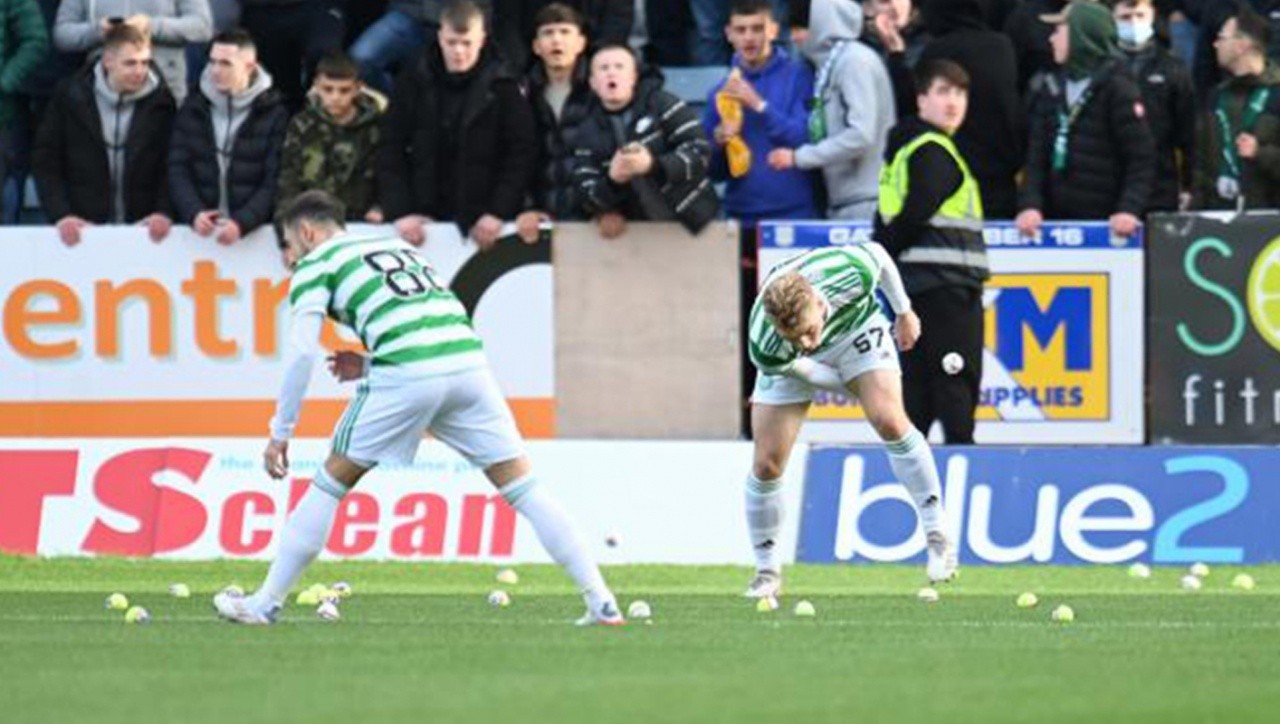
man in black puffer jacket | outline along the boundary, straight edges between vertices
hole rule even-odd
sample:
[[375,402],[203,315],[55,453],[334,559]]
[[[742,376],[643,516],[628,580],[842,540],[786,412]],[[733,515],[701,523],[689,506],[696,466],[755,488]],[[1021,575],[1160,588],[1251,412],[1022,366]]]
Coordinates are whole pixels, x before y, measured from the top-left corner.
[[1061,14],[1042,18],[1056,26],[1052,39],[1055,60],[1064,66],[1064,73],[1041,77],[1044,83],[1033,99],[1028,159],[1017,224],[1023,235],[1036,236],[1044,219],[1109,220],[1113,234],[1129,237],[1137,228],[1149,201],[1156,167],[1154,145],[1138,86],[1118,53],[1116,27],[1106,7],[1090,2],[1074,2]]
[[398,234],[415,246],[425,241],[426,225],[431,221],[452,221],[483,250],[496,243],[504,220],[513,220],[522,209],[538,153],[532,112],[515,79],[490,49],[482,9],[470,0],[447,3],[442,11],[438,40],[427,48],[417,62],[398,77],[385,118],[377,161],[378,186],[385,218],[395,221]]
[[545,217],[562,220],[585,219],[572,178],[574,160],[573,137],[589,111],[594,97],[588,84],[587,38],[584,17],[570,6],[553,2],[539,12],[533,49],[539,60],[526,76],[524,83],[525,94],[533,108],[539,147],[539,153],[533,180],[531,208],[518,217],[517,224],[521,238],[531,243],[537,240],[539,222]]
[[591,61],[591,86],[597,100],[577,136],[574,177],[585,211],[599,222],[602,235],[609,239],[624,233],[626,220],[679,221],[692,233],[697,233],[719,213],[719,202],[709,179],[710,145],[701,126],[699,114],[676,97],[662,90],[660,77],[640,77],[637,59],[628,46],[608,45],[597,50]]
[[145,222],[153,241],[163,240],[171,225],[166,181],[168,141],[175,111],[175,101],[152,63],[150,38],[131,26],[117,23],[104,36],[102,57],[66,81],[55,94],[38,130],[32,154],[32,168],[44,212],[55,225],[64,244],[78,244],[82,228],[91,224],[119,224]]
[[289,116],[265,69],[258,65],[255,43],[246,32],[233,30],[216,36],[211,45],[209,63],[195,92],[189,94],[175,120],[169,159],[170,194],[176,220],[189,224],[201,237],[217,233],[217,242],[228,246],[271,220],[274,210],[281,152]]

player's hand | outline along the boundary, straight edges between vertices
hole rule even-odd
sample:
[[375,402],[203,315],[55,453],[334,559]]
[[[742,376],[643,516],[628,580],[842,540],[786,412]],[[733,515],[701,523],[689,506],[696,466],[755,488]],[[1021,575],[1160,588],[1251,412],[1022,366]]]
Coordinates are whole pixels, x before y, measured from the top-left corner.
[[402,217],[395,222],[396,231],[405,241],[415,246],[420,246],[424,244],[426,239],[426,224],[430,221],[425,216],[414,214]]
[[606,212],[597,218],[601,235],[607,239],[612,239],[620,237],[626,231],[626,220],[624,216],[617,212]]
[[518,237],[526,244],[537,244],[540,234],[540,226],[543,221],[550,221],[550,217],[539,211],[531,210],[520,213],[516,220],[516,229]]
[[893,333],[899,349],[905,352],[913,348],[921,335],[921,322],[914,311],[908,310],[898,315],[894,325]]
[[498,240],[502,229],[502,220],[491,214],[485,214],[477,220],[472,229],[470,236],[480,250],[486,251],[492,248]]
[[1109,218],[1109,222],[1112,232],[1118,236],[1128,237],[1134,234],[1140,224],[1139,220],[1135,215],[1127,213],[1116,213]]
[[149,237],[154,242],[158,243],[166,238],[170,231],[172,226],[172,221],[166,215],[159,213],[154,213],[142,220],[139,224],[147,227]]
[[282,479],[288,472],[289,465],[288,456],[288,440],[278,440],[272,439],[268,443],[263,455],[265,471],[274,479]]
[[1026,209],[1019,213],[1015,220],[1015,224],[1022,237],[1034,237],[1038,235],[1043,222],[1043,214],[1037,209]]
[[216,236],[216,241],[220,244],[226,246],[232,245],[239,241],[242,237],[242,232],[238,223],[233,220],[228,219],[222,225]]
[[767,161],[770,167],[779,171],[791,169],[795,167],[795,153],[794,149],[782,148],[775,148],[767,155]]
[[365,355],[356,352],[343,350],[336,352],[326,358],[329,371],[339,382],[347,382],[363,378],[367,372]]
[[66,246],[70,247],[78,245],[81,240],[81,233],[85,227],[91,226],[90,222],[75,216],[65,216],[56,223],[56,228],[59,234],[60,239]]
[[191,224],[192,228],[199,236],[206,237],[212,234],[221,215],[217,210],[205,210],[196,214]]

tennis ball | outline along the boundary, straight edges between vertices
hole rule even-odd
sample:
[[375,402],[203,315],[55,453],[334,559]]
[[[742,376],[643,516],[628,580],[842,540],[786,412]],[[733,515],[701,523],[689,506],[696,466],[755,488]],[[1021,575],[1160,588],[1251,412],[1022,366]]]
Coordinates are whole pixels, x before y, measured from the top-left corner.
[[1197,576],[1188,574],[1188,575],[1182,577],[1180,584],[1183,589],[1190,591],[1196,591],[1201,589],[1203,585],[1201,579]]
[[1205,578],[1210,574],[1210,570],[1208,566],[1200,561],[1190,566],[1189,573],[1194,576],[1201,578]]
[[636,600],[631,603],[627,610],[627,614],[628,618],[639,620],[647,620],[651,618],[652,614],[651,608],[649,604],[642,600]]
[[756,609],[758,612],[765,613],[776,611],[779,607],[779,603],[774,596],[765,596],[758,599],[756,605]]
[[1038,598],[1034,592],[1024,592],[1016,599],[1016,605],[1020,608],[1031,608],[1037,606],[1038,602]]
[[816,610],[813,604],[806,600],[801,600],[795,605],[794,614],[798,617],[812,617],[816,615]]
[[1248,591],[1254,589],[1256,584],[1252,576],[1245,573],[1239,573],[1233,579],[1231,585],[1235,588]]
[[316,615],[321,619],[327,621],[336,621],[340,619],[341,615],[338,607],[332,600],[326,600],[320,604],[316,610]]
[[113,610],[125,610],[130,606],[127,598],[124,594],[116,592],[109,595],[104,602],[104,607]]
[[1051,619],[1056,622],[1063,623],[1069,623],[1075,621],[1075,615],[1073,610],[1069,605],[1062,604],[1055,608],[1051,614]]
[[511,598],[504,590],[493,590],[488,597],[488,602],[491,606],[500,607],[508,607],[511,603]]
[[144,608],[140,606],[133,606],[126,611],[125,616],[125,622],[132,624],[142,624],[149,623],[151,619],[149,612]]
[[188,598],[192,595],[188,585],[181,583],[170,584],[168,588],[170,595],[177,598]]
[[1129,577],[1145,579],[1151,577],[1151,571],[1150,567],[1142,563],[1133,563],[1128,570]]
[[924,603],[936,603],[939,599],[939,594],[937,590],[931,587],[924,587],[919,590],[917,594],[917,598]]
[[495,577],[497,582],[507,585],[516,585],[519,581],[519,575],[515,570],[507,568],[499,571]]
[[309,606],[316,606],[321,600],[317,592],[311,589],[307,589],[298,593],[296,597],[296,602],[298,605]]

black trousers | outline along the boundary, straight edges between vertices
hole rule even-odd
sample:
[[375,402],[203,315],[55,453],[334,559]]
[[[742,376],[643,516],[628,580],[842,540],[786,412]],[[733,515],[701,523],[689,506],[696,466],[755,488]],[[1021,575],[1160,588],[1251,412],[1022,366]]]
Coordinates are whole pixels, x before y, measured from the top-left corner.
[[[974,418],[981,383],[984,324],[981,289],[963,286],[946,286],[911,295],[913,308],[921,319],[922,334],[916,346],[902,356],[904,399],[907,414],[915,426],[926,435],[935,420],[941,423],[947,444],[973,444]],[[965,365],[958,374],[950,375],[943,368],[942,359],[951,352],[959,353]]]
[[305,0],[285,5],[249,6],[243,9],[241,21],[244,27],[253,37],[258,47],[258,61],[272,75],[274,87],[281,93],[292,114],[302,107],[315,65],[326,51],[342,49],[344,45],[345,13],[341,0]]

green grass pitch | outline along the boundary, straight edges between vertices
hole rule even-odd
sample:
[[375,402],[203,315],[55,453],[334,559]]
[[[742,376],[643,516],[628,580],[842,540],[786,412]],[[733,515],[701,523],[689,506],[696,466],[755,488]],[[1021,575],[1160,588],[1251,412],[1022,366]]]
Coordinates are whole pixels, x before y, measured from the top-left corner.
[[[607,572],[624,605],[640,597],[653,606],[654,622],[615,629],[576,629],[570,623],[582,610],[563,574],[550,566],[521,566],[509,609],[490,608],[485,595],[495,587],[495,566],[385,563],[326,563],[313,567],[303,584],[350,580],[356,593],[342,604],[342,621],[324,623],[307,607],[290,604],[280,625],[266,629],[237,627],[214,620],[208,598],[232,581],[252,589],[266,568],[262,563],[195,563],[96,559],[42,560],[0,557],[0,722],[70,722],[277,722],[334,723],[719,722],[871,723],[894,722],[1275,722],[1280,713],[1280,567],[1215,567],[1199,593],[1179,590],[1182,568],[1157,568],[1151,580],[1130,579],[1122,567],[971,567],[931,605],[916,601],[921,569],[901,566],[792,567],[781,610],[762,614],[739,596],[748,571],[730,567],[612,566]],[[121,612],[103,609],[104,596],[118,590],[153,613],[151,625],[126,625]],[[1063,601],[1076,609],[1074,624],[1053,624],[1048,612]],[[1233,590],[1228,581],[1243,570],[1259,581],[1255,591]],[[1023,591],[1036,591],[1042,602],[1035,609],[1016,609],[1013,599]],[[790,608],[803,597],[818,607],[815,619],[796,618]],[[165,592],[174,581],[188,583],[194,596],[176,600]]]

